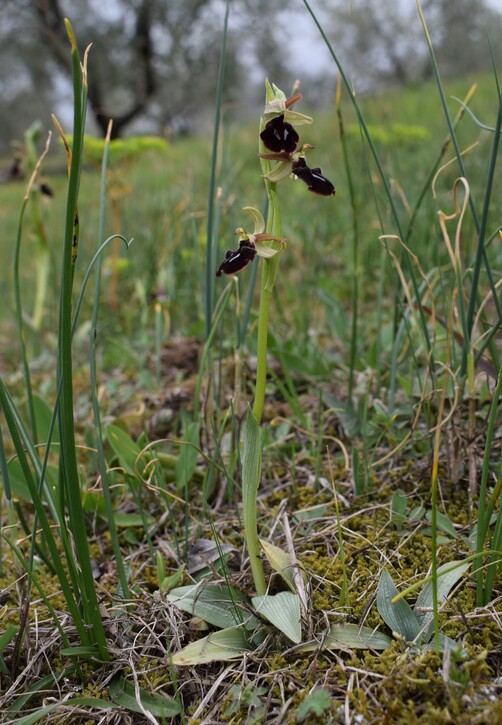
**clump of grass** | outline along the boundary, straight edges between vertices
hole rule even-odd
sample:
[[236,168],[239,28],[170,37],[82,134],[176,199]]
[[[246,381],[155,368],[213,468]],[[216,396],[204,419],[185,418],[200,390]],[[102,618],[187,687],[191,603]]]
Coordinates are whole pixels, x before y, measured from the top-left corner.
[[[0,378],[0,402],[10,435],[11,443],[34,506],[34,518],[29,536],[30,548],[28,557],[12,535],[5,538],[18,562],[26,573],[28,584],[21,592],[20,608],[23,613],[10,674],[15,674],[21,652],[32,587],[36,588],[52,617],[66,647],[72,645],[49,598],[35,564],[35,553],[57,577],[81,644],[87,655],[106,660],[109,656],[93,575],[76,453],[76,443],[74,415],[72,342],[85,288],[93,266],[110,240],[103,243],[95,255],[84,279],[80,294],[74,305],[73,285],[79,246],[79,228],[78,199],[82,159],[83,135],[85,120],[87,84],[87,53],[81,63],[73,30],[68,21],[66,25],[71,45],[74,80],[74,134],[71,148],[58,122],[56,126],[65,144],[68,164],[68,187],[65,228],[63,241],[59,311],[58,357],[56,377],[56,400],[52,412],[48,413],[50,420],[45,439],[41,438],[40,414],[44,411],[34,402],[29,364],[24,343],[22,298],[18,272],[21,244],[23,214],[46,151],[35,166],[25,196],[18,226],[15,262],[16,307],[31,432],[27,427],[4,382]],[[10,485],[9,460],[2,440],[0,452],[10,525],[15,526],[12,489]],[[49,463],[57,427],[59,468],[55,480],[50,470]],[[115,547],[124,590],[128,591],[121,561],[120,549]],[[46,448],[42,460],[36,447],[40,444]],[[114,544],[118,539],[113,533],[113,512],[109,510]]]

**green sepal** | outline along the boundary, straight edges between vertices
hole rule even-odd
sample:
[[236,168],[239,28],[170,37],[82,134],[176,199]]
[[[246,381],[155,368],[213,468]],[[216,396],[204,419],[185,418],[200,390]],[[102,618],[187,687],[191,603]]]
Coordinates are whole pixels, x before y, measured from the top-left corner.
[[268,173],[264,174],[264,178],[273,183],[276,183],[286,178],[291,174],[292,170],[292,165],[290,161],[279,161]]

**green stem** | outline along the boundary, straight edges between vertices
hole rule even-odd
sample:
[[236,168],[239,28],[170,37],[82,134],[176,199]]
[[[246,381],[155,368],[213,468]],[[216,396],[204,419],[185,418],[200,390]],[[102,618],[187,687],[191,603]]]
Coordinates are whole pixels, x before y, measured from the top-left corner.
[[270,303],[272,295],[272,291],[266,289],[266,281],[269,276],[267,267],[271,262],[271,260],[264,260],[264,265],[262,273],[262,279],[258,326],[257,357],[256,385],[253,409],[253,414],[259,424],[263,415],[267,370],[268,323]]
[[[243,441],[242,466],[242,483],[243,513],[245,536],[254,583],[258,595],[266,595],[267,588],[263,565],[260,556],[260,544],[258,535],[256,506],[257,496],[261,475],[261,434],[260,425],[263,414],[266,388],[267,368],[268,323],[271,298],[278,269],[280,253],[269,259],[263,259],[258,326],[257,367],[255,394],[253,408],[248,410]],[[282,227],[279,203],[274,184],[265,180],[268,198],[267,233],[276,237],[282,237]]]
[[[126,599],[131,599],[131,594],[115,522],[110,476],[106,462],[102,430],[101,412],[98,399],[97,356],[97,344],[98,318],[100,302],[102,263],[102,257],[100,253],[97,261],[96,282],[91,322],[90,347],[90,372],[91,396],[96,432],[96,444],[98,464],[101,476],[103,496],[105,504],[106,515],[113,549],[122,596]],[[111,123],[106,136],[102,163],[101,178],[100,209],[98,235],[99,240],[103,239],[105,228],[107,181],[107,170],[111,130]]]
[[[259,425],[262,418],[264,406],[267,371],[267,357],[269,312],[273,289],[277,275],[280,258],[280,253],[271,258],[263,260],[258,326],[256,384],[253,408],[253,413]],[[276,184],[266,181],[268,200],[268,211],[266,233],[282,239],[282,224],[278,197],[275,192]]]

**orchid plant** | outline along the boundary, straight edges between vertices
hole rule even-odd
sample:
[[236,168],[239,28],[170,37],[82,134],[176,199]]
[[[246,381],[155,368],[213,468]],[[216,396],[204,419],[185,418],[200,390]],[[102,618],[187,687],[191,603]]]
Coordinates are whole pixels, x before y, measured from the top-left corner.
[[311,192],[324,196],[335,195],[335,187],[322,173],[320,168],[310,168],[307,164],[306,155],[313,147],[307,143],[300,144],[300,137],[296,127],[312,124],[313,119],[292,109],[293,105],[303,98],[299,92],[288,98],[281,90],[266,81],[266,103],[260,126],[260,149],[259,156],[268,199],[267,224],[257,209],[250,207],[244,208],[250,215],[254,224],[253,232],[249,233],[242,228],[235,230],[239,237],[239,246],[236,251],[228,250],[215,275],[238,273],[244,269],[257,257],[263,258],[258,329],[257,366],[254,403],[248,410],[243,431],[242,448],[242,470],[243,512],[245,535],[255,587],[259,596],[266,595],[267,588],[260,551],[256,517],[256,500],[261,474],[261,433],[260,426],[264,409],[267,368],[267,348],[269,309],[281,254],[286,249],[286,241],[282,233],[281,213],[276,188],[278,183],[288,178],[303,180]]
[[[248,407],[241,444],[243,512],[245,539],[257,596],[250,598],[227,583],[221,584],[201,581],[173,589],[167,595],[167,600],[179,608],[217,627],[217,631],[187,645],[172,656],[171,664],[184,666],[239,658],[259,645],[266,634],[264,620],[271,624],[296,646],[302,642],[301,612],[307,610],[304,592],[292,571],[290,555],[268,541],[259,541],[257,524],[257,496],[261,475],[261,424],[264,410],[267,367],[267,346],[269,309],[281,255],[286,248],[286,240],[283,236],[280,207],[276,187],[279,182],[289,177],[303,180],[311,192],[330,197],[336,192],[333,184],[323,176],[320,169],[307,166],[306,153],[313,147],[305,143],[301,145],[296,127],[312,123],[312,119],[290,108],[302,98],[298,92],[288,99],[283,92],[267,82],[265,110],[260,125],[260,159],[268,200],[267,222],[256,208],[244,207],[254,224],[252,233],[240,227],[236,231],[239,243],[237,250],[228,250],[216,273],[217,278],[224,274],[233,275],[247,268],[258,256],[262,261],[257,350],[257,368],[253,406]],[[383,642],[376,639],[371,630],[363,635],[349,630],[328,632],[326,642],[342,642],[351,646],[381,648],[388,646],[388,638]],[[280,574],[289,590],[272,595],[268,593],[261,555],[262,551],[274,570]]]

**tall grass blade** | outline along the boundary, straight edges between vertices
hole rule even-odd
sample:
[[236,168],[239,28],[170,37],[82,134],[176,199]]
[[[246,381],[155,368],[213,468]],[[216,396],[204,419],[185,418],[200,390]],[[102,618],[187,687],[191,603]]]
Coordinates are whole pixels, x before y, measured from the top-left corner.
[[[302,1],[311,16],[323,39],[329,52],[337,67],[341,78],[351,100],[360,126],[370,150],[384,189],[398,236],[403,241],[405,237],[404,231],[393,196],[389,179],[385,172],[371,135],[352,87],[340,61],[321,24],[307,0]],[[418,309],[431,371],[434,376],[434,361],[432,357],[431,345],[426,316],[422,306],[418,283],[409,254],[404,253]]]
[[216,170],[218,151],[221,116],[221,109],[225,70],[226,56],[226,47],[230,6],[230,0],[226,0],[225,12],[220,52],[215,101],[215,114],[209,186],[208,201],[206,246],[206,270],[205,311],[206,337],[210,335],[214,302],[217,243],[218,242],[214,227],[215,217],[216,191]]
[[[90,344],[90,379],[92,403],[96,435],[96,443],[98,463],[101,479],[101,484],[105,505],[107,522],[114,554],[122,596],[129,600],[131,596],[116,527],[111,493],[110,480],[104,449],[101,415],[98,398],[97,366],[96,355],[100,298],[102,258],[101,253],[97,261],[95,290],[91,321]],[[107,177],[107,169],[112,125],[110,121],[105,142],[102,162],[100,198],[100,210],[98,234],[98,240],[104,238],[106,207]],[[78,313],[78,309],[75,318],[75,323]]]
[[359,227],[354,184],[351,171],[342,112],[342,95],[341,76],[339,73],[337,82],[336,103],[339,132],[351,208],[352,220],[352,262],[353,266],[352,275],[352,319],[349,364],[349,386],[348,393],[349,405],[352,406],[356,358],[357,357],[358,337],[359,282],[360,274],[359,245]]
[[[493,451],[492,446],[496,423],[499,412],[499,402],[502,389],[502,372],[499,371],[497,383],[493,396],[489,415],[479,495],[476,543],[475,575],[476,583],[476,598],[478,606],[485,606],[490,600],[496,573],[500,563],[500,559],[495,552],[492,556],[486,574],[486,583],[483,579],[483,552],[489,533],[490,521],[497,498],[500,498],[500,481],[497,487],[499,496],[493,495],[491,502],[487,503],[488,486],[491,458]],[[502,515],[499,511],[492,547],[497,553],[501,545]]]
[[37,513],[44,536],[46,544],[69,610],[82,642],[88,643],[88,633],[86,629],[78,606],[67,577],[61,558],[61,553],[54,538],[44,503],[42,500],[25,453],[23,442],[19,432],[15,409],[8,395],[2,380],[0,378],[0,407],[3,412],[14,448],[16,452]]
[[76,454],[76,445],[73,412],[72,337],[72,296],[74,272],[78,248],[78,214],[77,207],[83,151],[84,128],[86,108],[86,78],[81,67],[77,44],[70,23],[65,21],[72,48],[71,52],[72,60],[74,99],[73,145],[70,165],[62,262],[58,346],[58,379],[61,389],[59,412],[59,428],[61,445],[60,468],[61,500],[66,502],[68,507],[69,523],[79,567],[79,589],[84,617],[90,628],[91,641],[97,644],[101,655],[104,659],[108,658],[105,635],[95,588],[87,539],[87,534],[82,503]]
[[[478,216],[473,195],[470,195],[469,204],[473,221],[478,234],[478,241],[472,274],[471,289],[466,321],[466,332],[462,371],[465,375],[467,367],[467,358],[477,302],[479,281],[482,260],[484,263],[498,317],[500,323],[502,323],[502,312],[485,246],[486,228],[498,146],[500,133],[502,125],[502,109],[500,95],[498,101],[498,112],[496,130],[494,136],[492,150],[486,182],[481,223]],[[437,62],[420,1],[416,0],[419,14],[429,51],[434,76],[445,118],[454,148],[461,175],[467,179],[468,177],[460,148],[451,117],[447,107],[446,98]],[[493,343],[490,347],[494,364],[499,368],[499,355]]]
[[36,443],[38,439],[36,423],[36,418],[34,410],[32,386],[26,348],[24,329],[20,279],[19,272],[21,244],[24,215],[29,201],[33,186],[37,177],[43,160],[48,152],[51,136],[50,132],[45,147],[45,148],[34,168],[26,190],[21,208],[16,231],[16,236],[13,273],[15,304],[15,314],[17,323],[24,381],[26,390],[28,410],[33,440]]

